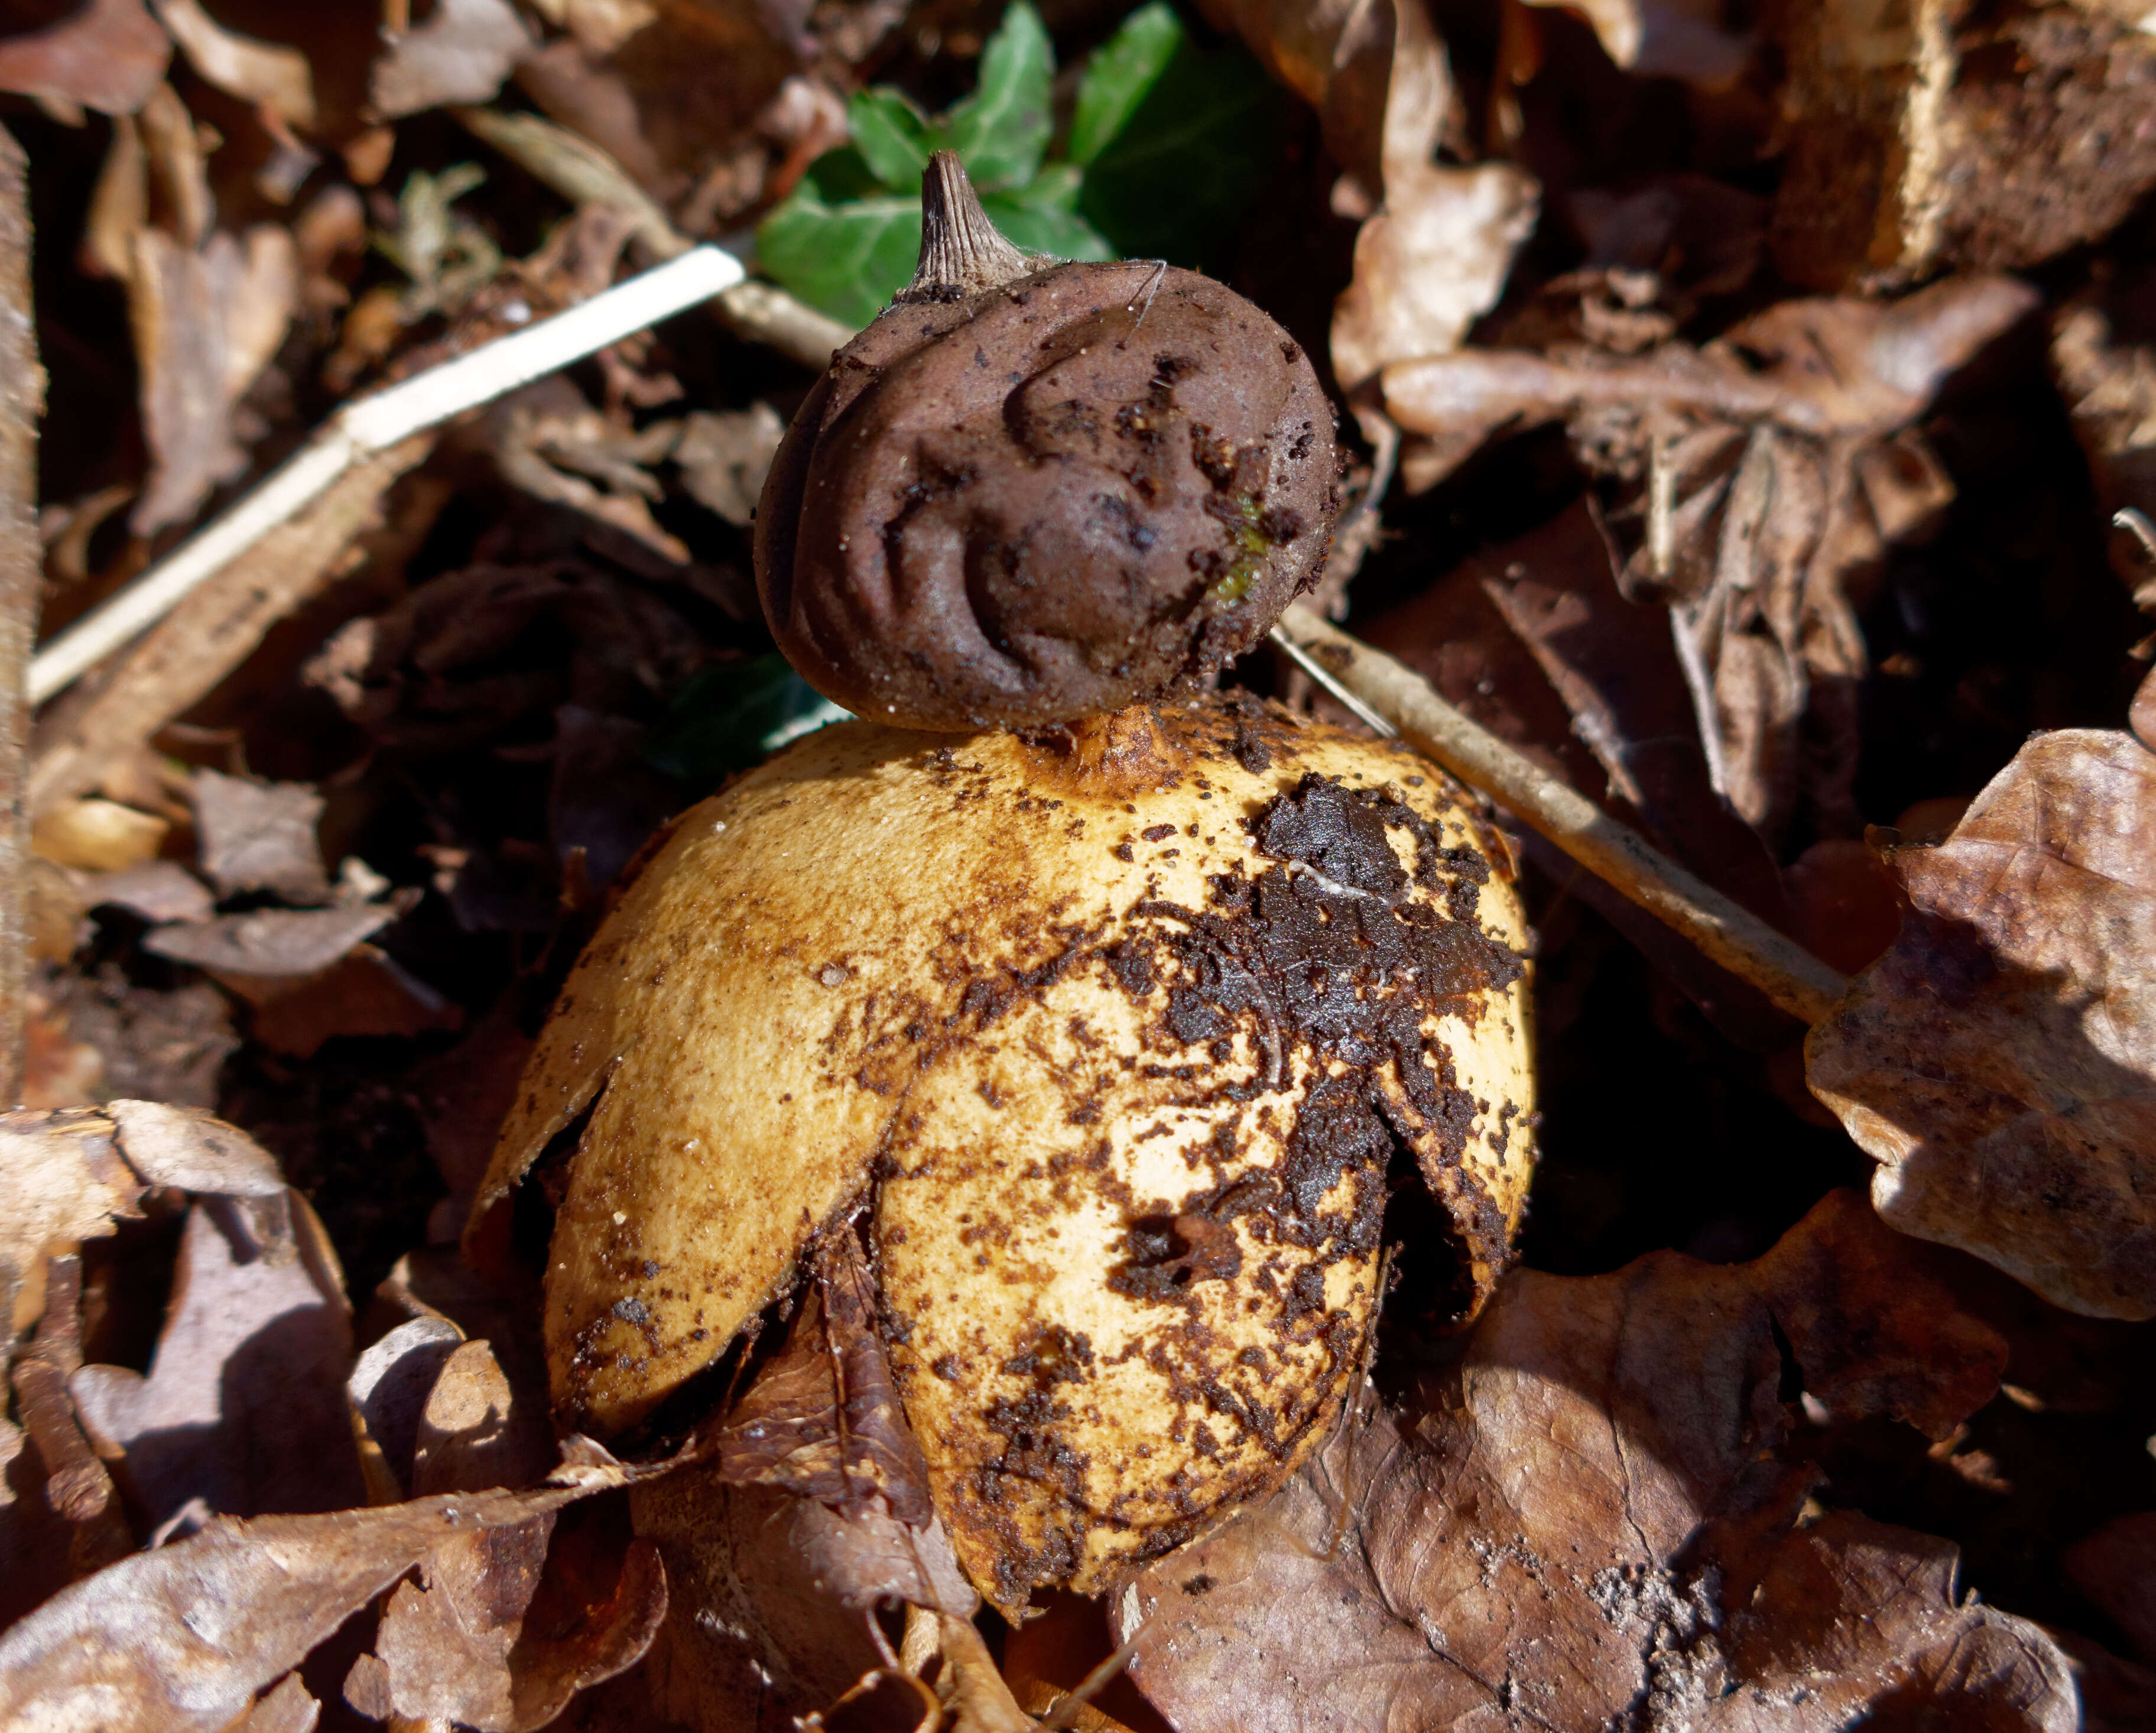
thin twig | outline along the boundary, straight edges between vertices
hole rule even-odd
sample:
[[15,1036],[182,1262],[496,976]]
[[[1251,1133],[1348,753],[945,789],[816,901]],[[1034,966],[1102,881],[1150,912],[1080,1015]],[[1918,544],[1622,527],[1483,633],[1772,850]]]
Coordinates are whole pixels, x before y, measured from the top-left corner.
[[0,127],[0,1095],[9,1106],[20,1100],[23,1058],[24,1000],[28,985],[28,816],[24,798],[28,726],[25,675],[37,625],[42,564],[35,517],[37,430],[44,404],[44,377],[38,359],[30,282],[31,229],[25,157],[13,137]]
[[1447,703],[1420,675],[1331,626],[1305,607],[1291,608],[1273,631],[1274,640],[1323,686],[1367,718],[1373,714],[1430,760],[1505,807],[1617,891],[1685,936],[1712,961],[1757,987],[1778,1005],[1810,1025],[1820,1021],[1848,989],[1848,979],[1656,849],[1562,781]]
[[[539,116],[480,108],[452,110],[461,126],[578,207],[597,205],[622,211],[633,219],[632,243],[653,260],[670,260],[688,252],[695,244],[675,228],[666,213],[608,152],[569,130]],[[721,292],[714,304],[721,319],[735,332],[820,372],[834,353],[855,334],[853,329],[767,283],[743,280]]]
[[715,246],[701,246],[523,331],[518,331],[346,407],[264,481],[137,580],[38,651],[29,666],[30,702],[43,702],[171,611],[186,595],[298,513],[362,460],[703,301],[743,280],[743,267],[733,255]]

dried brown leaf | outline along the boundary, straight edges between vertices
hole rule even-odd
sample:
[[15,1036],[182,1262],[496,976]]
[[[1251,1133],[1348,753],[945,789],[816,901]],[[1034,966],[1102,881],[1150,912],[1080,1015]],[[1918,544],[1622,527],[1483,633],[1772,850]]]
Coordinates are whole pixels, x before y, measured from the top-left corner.
[[792,76],[814,49],[801,29],[807,9],[794,0],[756,7],[704,3],[704,0],[649,0],[649,4],[607,8],[613,16],[594,27],[581,3],[570,13],[571,38],[551,44],[518,68],[518,83],[545,113],[599,146],[648,193],[670,201],[724,169],[752,123],[767,121]]
[[305,910],[265,909],[217,918],[208,922],[176,923],[153,929],[144,939],[145,947],[156,954],[222,974],[267,979],[314,976],[330,968],[360,944],[396,918],[397,909],[383,904],[358,904]]
[[968,1619],[979,1605],[928,1499],[925,1465],[897,1399],[875,1316],[873,1284],[852,1230],[842,1227],[816,1251],[816,1280],[786,1340],[706,1442],[708,1461],[633,1496],[637,1530],[658,1542],[678,1605],[652,1659],[654,1699],[668,1714],[694,1726],[788,1729],[793,1717],[828,1707],[879,1664],[862,1612],[888,1597]]
[[275,224],[257,224],[241,240],[220,231],[198,252],[158,229],[146,227],[135,233],[130,275],[130,313],[141,384],[144,427],[154,455],[151,471],[129,520],[136,534],[146,535],[192,517],[214,487],[239,475],[247,457],[233,429],[232,410],[275,352],[298,304],[300,276],[290,231]]
[[697,411],[685,417],[671,457],[681,471],[682,484],[696,500],[738,527],[749,525],[773,458],[784,434],[784,424],[768,404],[759,401],[747,409],[721,412]]
[[472,1340],[458,1345],[444,1360],[420,1414],[413,1437],[411,1482],[415,1494],[528,1484],[543,1476],[553,1458],[552,1430],[542,1403],[531,1396],[521,1402],[487,1342]]
[[318,904],[330,900],[330,887],[316,830],[324,805],[322,796],[309,784],[293,783],[265,784],[204,769],[195,771],[192,780],[200,867],[223,897],[253,889],[270,892],[292,903]]
[[1853,1511],[1836,1511],[1782,1540],[1768,1557],[1751,1597],[1701,1656],[1669,1657],[1650,1705],[1650,1727],[1716,1733],[1815,1733],[1907,1717],[2031,1733],[2084,1733],[2078,1694],[2066,1656],[2040,1627],[1957,1594],[1958,1550],[1951,1542],[1873,1521]]
[[198,0],[155,0],[159,17],[198,75],[212,85],[245,101],[264,107],[288,127],[305,131],[314,127],[316,114],[311,67],[306,54],[296,48],[264,42],[226,28],[209,16]]
[[2100,1317],[2156,1317],[2156,756],[2126,733],[2067,729],[2035,737],[1981,794],[1943,846],[1897,851],[1891,862],[1912,908],[1899,938],[1807,1043],[1810,1087],[1881,1165],[1872,1190],[1881,1216],[1903,1231],[1974,1252],[2066,1309]]
[[244,1720],[237,1724],[233,1733],[311,1733],[318,1724],[321,1707],[307,1689],[297,1673],[288,1674],[256,1701]]
[[88,971],[53,970],[45,978],[45,990],[69,1035],[95,1047],[103,1076],[100,1093],[207,1108],[217,1102],[220,1067],[238,1044],[228,996],[208,981],[192,981],[164,991],[134,982],[116,962],[105,961]]
[[925,1459],[906,1422],[875,1320],[872,1281],[852,1232],[837,1232],[816,1252],[817,1285],[796,1315],[783,1350],[764,1367],[711,1438],[721,1477],[738,1484],[767,1486],[818,1500],[850,1518],[876,1503],[903,1523],[923,1526],[932,1518]]
[[446,105],[484,103],[494,97],[515,66],[534,46],[528,30],[508,0],[439,0],[431,14],[396,39],[370,70],[371,105],[382,118],[390,119]]
[[1849,593],[1881,559],[1891,536],[1921,537],[1933,527],[1952,487],[1910,423],[1945,379],[2035,305],[2030,287],[2003,276],[1951,279],[1891,305],[1840,299],[1784,301],[1700,348],[1672,341],[1637,355],[1565,340],[1547,351],[1476,350],[1398,363],[1383,373],[1386,409],[1407,430],[1426,436],[1425,460],[1442,473],[1499,431],[1563,419],[1585,465],[1638,491],[1622,515],[1638,522],[1625,578],[1627,594],[1659,593],[1672,604],[1671,623],[1713,789],[1743,819],[1777,844],[1808,805],[1820,829],[1844,834],[1856,826],[1854,682],[1866,671],[1866,649]]
[[887,1597],[969,1617],[978,1605],[939,1522],[913,1530],[873,1505],[849,1520],[819,1503],[765,1487],[727,1485],[715,1464],[693,1467],[632,1494],[636,1530],[655,1541],[665,1561],[675,1612],[665,1626],[648,1661],[654,1700],[662,1712],[691,1726],[790,1733],[795,1717],[829,1705],[881,1660],[863,1613]]
[[1329,340],[1335,376],[1350,391],[1395,362],[1455,350],[1472,321],[1496,303],[1517,250],[1535,225],[1539,190],[1532,177],[1512,164],[1492,163],[1465,169],[1438,166],[1432,158],[1455,100],[1446,54],[1419,0],[1393,0],[1395,30],[1384,99],[1379,152],[1383,202],[1358,234],[1353,280],[1337,303]]
[[219,1517],[192,1537],[126,1560],[57,1595],[0,1636],[0,1723],[34,1725],[50,1733],[218,1733],[249,1710],[256,1693],[283,1677],[356,1611],[448,1542],[512,1528],[629,1478],[635,1470],[586,1466],[571,1480],[530,1491],[450,1494],[385,1508],[243,1520]]
[[1546,357],[1523,351],[1471,351],[1397,363],[1384,373],[1385,407],[1403,427],[1440,439],[1463,457],[1494,433],[1598,412],[1621,420],[1631,465],[1645,455],[1645,426],[1656,414],[1748,423],[1769,420],[1804,435],[1885,436],[1920,414],[1943,381],[2035,305],[2035,291],[2009,277],[1972,276],[1948,280],[1892,303],[1832,298],[1781,302],[1702,350],[1674,342],[1640,358],[1620,357],[1580,346],[1562,347]]
[[84,887],[83,899],[88,908],[109,906],[124,908],[151,923],[208,920],[214,912],[214,896],[198,879],[175,861],[156,860],[94,876]]
[[434,1314],[413,1318],[389,1330],[360,1355],[346,1382],[346,1391],[354,1419],[371,1503],[384,1504],[400,1502],[412,1495],[413,1466],[423,1416],[444,1364],[465,1338],[454,1322]]
[[[397,1715],[417,1720],[432,1717],[491,1733],[527,1733],[552,1721],[578,1689],[618,1673],[643,1656],[665,1613],[668,1590],[657,1550],[649,1541],[621,1537],[614,1547],[578,1546],[593,1530],[560,1533],[549,1513],[518,1526],[469,1536],[436,1549],[424,1567],[424,1585],[407,1581],[394,1592],[385,1611],[373,1657],[362,1663],[362,1679]],[[582,1570],[564,1569],[566,1554],[599,1554],[581,1559]]]
[[265,1199],[280,1197],[285,1186],[275,1158],[244,1132],[203,1110],[155,1101],[115,1100],[105,1106],[121,1154],[149,1185],[177,1187],[193,1192]]
[[106,1234],[116,1217],[135,1215],[143,1182],[118,1154],[108,1116],[91,1109],[65,1109],[53,1113],[23,1112],[0,1114],[0,1169],[8,1175],[8,1208],[0,1226],[0,1323],[8,1348],[43,1313],[47,1249]]
[[290,1192],[271,1197],[203,1199],[190,1211],[182,1240],[173,1299],[147,1376],[112,1365],[85,1365],[69,1386],[85,1427],[104,1455],[123,1458],[118,1477],[152,1526],[196,1499],[227,1514],[328,1510],[362,1503],[364,1494],[342,1391],[352,1355],[350,1314],[321,1230],[303,1201]]
[[162,81],[172,53],[172,44],[140,0],[88,0],[80,9],[40,30],[0,40],[0,90],[66,104],[77,104],[113,116],[135,113]]
[[195,1109],[124,1099],[99,1108],[0,1113],[0,1170],[8,1175],[9,1210],[0,1235],[0,1361],[43,1312],[48,1252],[109,1233],[116,1220],[135,1218],[145,1189],[166,1185],[264,1198],[281,1196],[284,1185],[273,1159],[239,1130]]
[[216,979],[255,1008],[251,1033],[257,1042],[273,1052],[302,1059],[311,1058],[329,1039],[353,1036],[411,1037],[460,1028],[462,1010],[373,945],[362,943],[320,971],[295,976],[260,976],[216,968]]
[[92,797],[59,802],[40,811],[33,825],[33,846],[39,856],[59,865],[94,872],[112,872],[138,866],[153,858],[171,826],[166,820],[110,800]]
[[[1809,1388],[1846,1412],[1902,1412],[1937,1425],[1987,1398],[2005,1358],[2003,1341],[1966,1314],[1853,1197],[1833,1197],[1758,1262],[1722,1268],[1657,1252],[1610,1275],[1576,1280],[1519,1271],[1500,1290],[1459,1363],[1427,1386],[1406,1411],[1353,1417],[1314,1464],[1266,1506],[1141,1575],[1115,1611],[1118,1635],[1137,1638],[1133,1676],[1183,1733],[1347,1725],[1408,1729],[1512,1725],[1588,1730],[1699,1676],[1740,1692],[1789,1667],[1851,1673],[1871,1701],[1887,1694],[1956,1612],[1950,1596],[1875,1658],[1866,1656],[1866,1617],[1886,1611],[1888,1597],[1859,1596],[1774,1652],[1732,1651],[1716,1635],[1748,1587],[1716,1576],[1748,1567],[1747,1530],[1787,1519],[1810,1476],[1771,1457],[1786,1431],[1779,1329]],[[1970,1622],[2002,1622],[2030,1655],[2049,1652],[2034,1628],[1971,1608]],[[1841,1728],[1840,1718],[1768,1724]]]

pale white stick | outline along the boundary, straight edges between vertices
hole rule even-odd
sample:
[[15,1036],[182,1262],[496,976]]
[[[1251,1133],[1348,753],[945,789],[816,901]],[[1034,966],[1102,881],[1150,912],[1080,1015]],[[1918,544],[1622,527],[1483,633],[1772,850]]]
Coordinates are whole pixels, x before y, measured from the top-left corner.
[[745,279],[744,268],[733,254],[704,244],[557,315],[346,406],[263,482],[140,578],[41,648],[29,663],[27,689],[32,703],[43,702],[169,613],[185,596],[324,492],[355,463],[720,294]]
[[1318,681],[1380,733],[1401,737],[1426,758],[1496,800],[1616,890],[1687,938],[1702,952],[1808,1025],[1820,1021],[1850,985],[1833,968],[1649,845],[1645,840],[1444,700],[1419,673],[1329,625],[1305,606],[1290,608],[1270,634],[1274,640]]

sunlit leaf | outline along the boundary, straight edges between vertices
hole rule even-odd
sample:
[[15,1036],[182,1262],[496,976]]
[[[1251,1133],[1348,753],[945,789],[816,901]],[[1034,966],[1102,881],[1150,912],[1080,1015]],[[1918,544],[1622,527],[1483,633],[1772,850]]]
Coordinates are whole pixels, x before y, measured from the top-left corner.
[[1014,0],[997,31],[989,39],[981,56],[979,84],[974,94],[950,109],[940,124],[941,141],[959,152],[976,187],[983,191],[1022,186],[1031,180],[1043,162],[1052,127],[1050,85],[1055,69],[1054,49],[1039,14],[1026,0]]
[[1188,38],[1184,25],[1165,0],[1154,0],[1127,18],[1111,39],[1091,56],[1078,91],[1067,153],[1070,162],[1082,166],[1091,164],[1126,126]]

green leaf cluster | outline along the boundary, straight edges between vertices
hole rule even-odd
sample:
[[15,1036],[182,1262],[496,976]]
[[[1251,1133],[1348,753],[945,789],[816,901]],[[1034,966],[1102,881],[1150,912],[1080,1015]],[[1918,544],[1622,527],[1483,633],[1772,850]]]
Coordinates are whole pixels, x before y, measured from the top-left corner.
[[728,775],[757,764],[793,738],[848,715],[809,687],[775,651],[750,660],[707,669],[690,678],[673,697],[666,714],[654,728],[644,753],[647,761],[698,793],[715,788]]
[[927,116],[904,92],[880,85],[855,95],[849,109],[852,141],[817,159],[793,193],[767,218],[757,233],[762,269],[799,298],[856,326],[867,323],[911,278],[920,245],[919,183],[930,154],[942,148],[958,152],[990,219],[1021,249],[1075,260],[1144,256],[1197,267],[1245,208],[1269,169],[1279,136],[1277,92],[1242,49],[1201,51],[1168,0],[1153,0],[1132,14],[1086,65],[1068,131],[1057,147],[1052,111],[1053,44],[1029,0],[1013,0],[983,51],[976,91],[938,116]]

